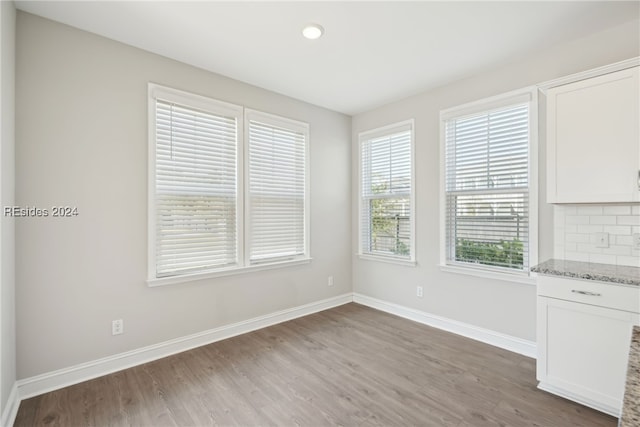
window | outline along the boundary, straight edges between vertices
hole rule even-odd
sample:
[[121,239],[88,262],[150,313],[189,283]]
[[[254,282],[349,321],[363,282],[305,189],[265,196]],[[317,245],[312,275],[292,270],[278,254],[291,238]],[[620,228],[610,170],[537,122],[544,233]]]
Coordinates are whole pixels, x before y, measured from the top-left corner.
[[360,254],[381,259],[413,262],[415,258],[414,235],[413,156],[413,120],[359,134],[360,136],[360,216],[359,220],[360,236]]
[[307,155],[308,125],[254,111],[247,111],[245,118],[242,107],[151,84],[149,88],[150,137],[149,152],[149,283],[155,285],[200,278],[244,270],[257,264],[266,265],[308,259]]
[[443,147],[443,211],[444,226],[443,246],[444,264],[508,272],[527,273],[535,252],[535,229],[536,191],[532,174],[535,155],[535,92],[527,90],[448,110],[441,113]]
[[307,224],[306,215],[307,208],[306,189],[306,157],[308,134],[308,126],[255,111],[247,111],[246,118],[248,139],[249,175],[247,206],[249,225],[249,263],[256,264],[302,256],[306,253],[307,241]]

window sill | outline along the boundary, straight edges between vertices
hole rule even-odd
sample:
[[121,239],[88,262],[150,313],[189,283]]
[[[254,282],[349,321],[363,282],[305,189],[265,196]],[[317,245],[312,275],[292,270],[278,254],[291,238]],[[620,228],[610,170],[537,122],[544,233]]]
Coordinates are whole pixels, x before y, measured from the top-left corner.
[[504,281],[520,283],[530,285],[536,285],[536,279],[524,273],[513,273],[494,271],[486,269],[462,266],[446,265],[440,264],[440,270],[446,272],[461,274],[485,278]]
[[379,256],[367,254],[356,254],[360,259],[370,261],[376,261],[386,263],[406,266],[413,267],[417,267],[417,263],[415,260],[411,260],[389,257]]
[[213,271],[184,275],[161,278],[148,279],[147,282],[148,287],[156,287],[176,284],[213,278],[244,274],[260,271],[282,268],[311,263],[312,258],[305,258],[301,259],[290,260],[273,263],[255,265],[243,267],[235,267]]

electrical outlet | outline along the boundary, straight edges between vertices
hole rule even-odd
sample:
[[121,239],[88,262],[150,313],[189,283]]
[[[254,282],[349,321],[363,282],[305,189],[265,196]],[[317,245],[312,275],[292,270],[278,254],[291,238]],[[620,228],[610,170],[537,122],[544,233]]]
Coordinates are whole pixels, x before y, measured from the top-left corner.
[[123,334],[124,330],[124,326],[123,321],[122,319],[112,320],[112,335],[116,335]]
[[640,250],[640,233],[634,233],[632,236],[632,241],[633,243],[632,248],[635,250]]
[[334,285],[334,280],[333,276],[328,276],[328,280],[327,285],[330,287]]
[[423,287],[421,286],[417,286],[416,291],[416,296],[420,298],[424,297],[423,296]]
[[609,233],[602,232],[598,232],[593,234],[593,242],[596,248],[608,248],[609,246]]

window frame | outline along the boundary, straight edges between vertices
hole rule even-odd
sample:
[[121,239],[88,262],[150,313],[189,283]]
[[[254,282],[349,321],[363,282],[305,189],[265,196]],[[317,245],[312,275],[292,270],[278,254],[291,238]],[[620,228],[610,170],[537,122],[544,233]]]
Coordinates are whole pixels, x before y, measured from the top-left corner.
[[[536,87],[528,87],[494,96],[442,110],[440,116],[440,221],[439,225],[440,237],[440,256],[439,265],[441,270],[455,273],[528,284],[535,284],[535,280],[531,275],[530,268],[537,264],[538,246],[538,92]],[[529,231],[528,248],[529,263],[526,270],[518,270],[485,265],[451,261],[447,257],[447,227],[446,220],[447,216],[446,165],[446,127],[447,121],[514,105],[528,103],[529,111],[529,145],[528,168],[528,194],[529,202],[528,211],[529,215],[528,224]]]
[[[413,118],[358,133],[358,215],[357,219],[358,225],[358,256],[360,259],[383,262],[415,267],[417,265],[416,260],[416,229],[415,170],[415,121]],[[363,234],[365,225],[363,221],[364,203],[367,199],[363,196],[364,175],[363,177],[363,146],[366,141],[377,138],[392,135],[406,130],[408,126],[410,133],[410,171],[411,188],[409,193],[410,201],[410,223],[409,227],[410,239],[410,253],[409,257],[389,255],[380,253],[365,252],[363,245]]]
[[[310,221],[309,124],[279,116],[248,109],[242,106],[187,92],[154,83],[148,83],[148,128],[147,191],[147,286],[154,287],[259,271],[310,263]],[[236,259],[236,265],[196,272],[162,277],[157,277],[156,268],[156,150],[156,101],[158,97],[184,106],[211,112],[215,114],[224,114],[233,116],[237,119],[236,138],[237,155],[236,164]],[[246,202],[248,198],[248,143],[248,125],[247,112],[258,113],[285,127],[294,125],[306,126],[305,143],[305,255],[290,259],[254,264],[249,263],[248,219]]]
[[256,110],[245,108],[244,117],[244,146],[245,164],[249,163],[250,137],[250,121],[254,118],[261,122],[277,127],[300,132],[304,134],[305,143],[304,148],[305,152],[304,165],[305,169],[304,208],[304,252],[302,255],[292,256],[287,259],[277,259],[276,261],[256,262],[252,263],[250,259],[251,251],[251,218],[249,211],[251,208],[251,204],[249,180],[250,168],[247,166],[244,171],[243,181],[245,203],[244,208],[244,224],[244,265],[256,267],[280,263],[284,263],[306,259],[310,257],[310,167],[309,144],[309,124]]

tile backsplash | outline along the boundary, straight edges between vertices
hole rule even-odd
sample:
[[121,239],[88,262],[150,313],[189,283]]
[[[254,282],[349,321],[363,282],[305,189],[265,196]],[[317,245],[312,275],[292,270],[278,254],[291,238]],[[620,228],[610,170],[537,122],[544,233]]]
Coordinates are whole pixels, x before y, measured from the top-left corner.
[[[633,234],[640,233],[640,205],[610,205],[554,205],[554,258],[640,267],[640,250],[633,248]],[[601,239],[608,237],[608,247],[596,247],[602,244]]]

